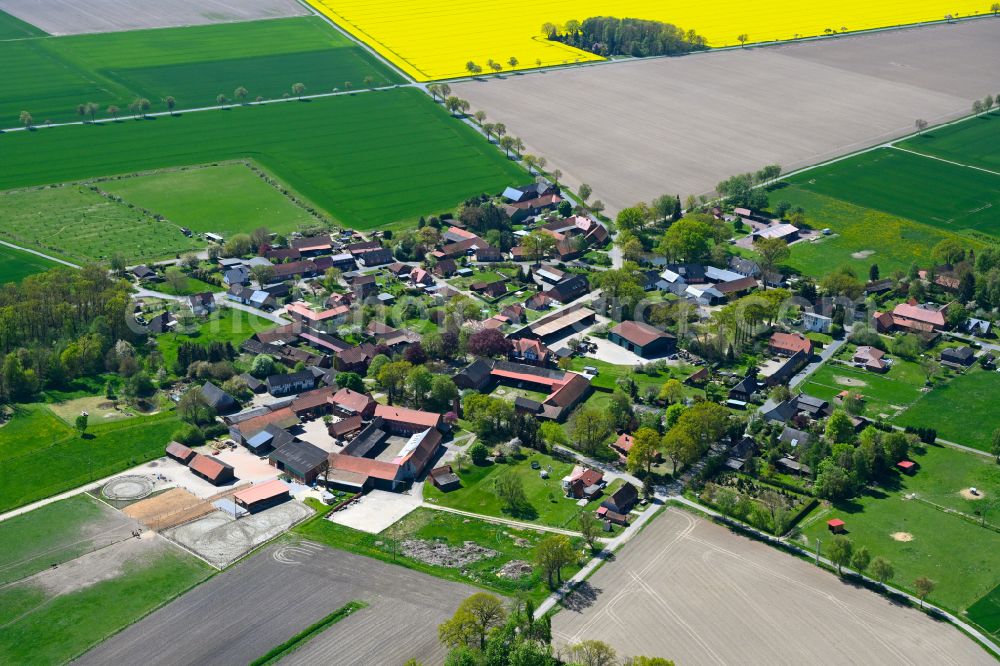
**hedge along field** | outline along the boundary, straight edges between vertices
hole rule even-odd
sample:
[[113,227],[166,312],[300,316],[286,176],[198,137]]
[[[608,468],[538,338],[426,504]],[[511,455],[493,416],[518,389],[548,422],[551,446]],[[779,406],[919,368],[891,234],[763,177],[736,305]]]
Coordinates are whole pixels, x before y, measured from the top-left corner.
[[526,179],[526,172],[421,92],[411,87],[307,101],[235,108],[112,123],[15,132],[0,136],[5,168],[0,173],[0,189],[4,189],[249,157],[342,223],[358,229],[373,228],[451,210],[466,197],[486,192],[497,192],[510,183]]
[[187,227],[198,233],[211,232],[222,234],[226,238],[239,233],[248,233],[261,226],[265,226],[272,232],[285,234],[315,221],[314,217],[286,197],[275,187],[266,182],[245,164],[229,164],[147,174],[99,183],[101,189],[121,197],[126,201],[164,216],[172,223]]
[[486,0],[470,0],[460,3],[443,0],[307,0],[310,4],[419,81],[466,76],[465,63],[472,60],[489,72],[485,62],[491,58],[509,69],[508,58],[517,57],[520,69],[559,64],[600,60],[598,56],[546,40],[540,32],[544,22],[558,24],[600,16],[641,18],[668,22],[704,36],[712,47],[739,45],[738,37],[745,34],[749,43],[823,35],[828,30],[842,32],[942,20],[946,13],[963,17],[988,11],[989,3],[982,0],[914,0],[908,3],[888,2],[875,3],[864,0],[824,0],[805,3],[792,0],[770,0],[752,3],[730,0],[707,3],[702,0],[508,0],[501,6]]
[[398,75],[316,16],[240,23],[5,41],[0,41],[0,58],[5,64],[0,71],[0,89],[6,91],[0,103],[0,127],[16,126],[21,110],[29,110],[38,124],[48,119],[58,122],[78,120],[76,105],[93,101],[101,107],[98,117],[106,117],[108,105],[115,104],[127,115],[128,104],[137,96],[147,97],[157,110],[166,110],[163,98],[173,95],[179,108],[214,106],[219,93],[233,99],[235,88],[246,87],[251,101],[259,95],[267,99],[280,98],[295,82],[305,83],[308,92],[318,93],[344,87],[348,81],[360,89],[366,77],[373,77],[375,86],[401,82]]
[[[0,239],[80,264],[91,262],[107,263],[114,253],[119,253],[130,263],[171,258],[179,252],[204,248],[204,242],[183,236],[176,224],[159,221],[137,209],[105,197],[81,185],[68,185],[59,187],[19,190],[0,193]],[[7,272],[7,268],[0,268],[0,278]]]
[[791,177],[790,182],[804,189],[867,208],[910,219],[934,227],[957,232],[980,232],[1000,237],[1000,230],[996,223],[996,207],[1000,206],[1000,175],[948,163],[940,160],[894,148],[884,148],[864,153]]
[[32,25],[4,12],[0,11],[0,41],[16,39],[22,39],[28,37],[46,36],[47,33]]
[[46,271],[58,266],[49,260],[27,252],[0,245],[0,284],[7,282],[16,282],[30,275]]

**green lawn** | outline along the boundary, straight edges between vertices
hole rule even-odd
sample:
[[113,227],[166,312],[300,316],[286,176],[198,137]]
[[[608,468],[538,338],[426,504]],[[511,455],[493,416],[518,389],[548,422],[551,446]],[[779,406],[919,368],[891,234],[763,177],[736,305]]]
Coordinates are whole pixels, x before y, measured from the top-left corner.
[[[617,365],[598,359],[576,356],[571,359],[570,371],[583,372],[584,367],[589,366],[596,368],[600,373],[592,380],[593,387],[614,390],[617,386],[617,381],[630,375],[638,386],[640,395],[644,395],[648,389],[658,389],[671,378],[682,381],[694,371],[694,367],[689,365],[669,366],[657,376],[651,376],[645,373],[637,372],[634,366]],[[684,388],[685,396],[699,394],[703,395],[702,391],[686,386]]]
[[0,429],[0,512],[8,510],[79,486],[163,455],[163,449],[179,425],[179,421],[173,411],[111,422],[91,424],[84,438],[57,417],[44,404],[20,405],[13,419]]
[[103,512],[98,502],[84,493],[64,500],[43,506],[33,511],[0,522],[0,542],[5,545],[0,551],[0,585],[24,578],[55,564],[61,564],[79,556],[88,548],[86,528],[88,524],[101,518]]
[[968,165],[976,166],[995,171],[1000,171],[1000,113],[995,111],[988,115],[934,130],[897,144],[901,147]]
[[[457,472],[462,482],[462,488],[446,493],[442,492],[429,483],[425,483],[424,496],[427,501],[448,507],[490,516],[513,518],[529,522],[575,530],[577,517],[585,510],[596,510],[604,498],[600,497],[584,507],[577,506],[576,501],[565,497],[561,487],[561,479],[570,473],[574,464],[561,462],[545,454],[528,452],[527,457],[512,464],[490,464],[483,466],[472,465],[463,472]],[[494,481],[504,474],[513,474],[522,480],[529,507],[519,515],[512,516],[505,511],[503,504],[494,491]],[[532,470],[529,463],[537,460],[543,469],[552,468],[548,479],[542,479],[538,470]]]
[[262,225],[275,233],[286,234],[314,221],[314,217],[282,194],[244,164],[228,164],[217,166],[156,173],[102,183],[102,189],[122,197],[126,201],[163,216],[173,224],[187,227],[197,233],[212,232],[220,234],[227,238],[239,233],[249,233]]
[[[804,189],[829,196],[861,207],[879,211],[950,231],[978,231],[992,235],[1000,235],[995,224],[994,206],[1000,205],[1000,175],[960,166],[893,148],[882,148],[836,162],[792,177],[789,181]],[[1000,122],[990,124],[1000,134]]]
[[[472,584],[509,596],[524,595],[539,602],[550,593],[544,577],[536,568],[531,575],[515,580],[498,576],[496,570],[512,560],[532,561],[534,548],[547,534],[525,529],[520,529],[424,508],[419,508],[380,534],[374,535],[344,527],[323,519],[313,520],[293,530],[305,538],[324,543],[332,547],[394,563],[444,578]],[[416,539],[442,542],[450,546],[461,547],[467,540],[496,551],[498,555],[457,568],[432,565],[392,552],[391,544],[408,539]],[[573,575],[582,565],[582,561],[564,568],[563,578]],[[573,539],[574,546],[582,547],[582,539]]]
[[804,392],[831,402],[841,391],[848,390],[859,393],[864,397],[865,405],[864,414],[875,419],[884,414],[886,418],[893,418],[917,401],[922,396],[921,389],[925,378],[918,364],[892,356],[893,364],[889,371],[884,374],[875,373],[834,362],[827,362],[801,387]]
[[2,136],[5,167],[0,174],[0,189],[5,189],[250,157],[313,203],[350,227],[369,228],[409,221],[423,215],[451,210],[470,195],[501,190],[506,184],[524,179],[524,171],[419,91],[408,88],[303,102],[291,102],[118,123],[13,133]]
[[239,346],[256,332],[274,327],[276,324],[271,320],[237,309],[224,307],[217,310],[206,318],[193,320],[195,325],[188,331],[167,333],[157,336],[156,343],[163,357],[166,367],[171,367],[176,360],[178,347],[183,342],[195,342],[206,345],[212,342],[230,342],[238,350]]
[[23,251],[0,245],[0,283],[19,281],[28,276],[56,268],[58,264],[39,256]]
[[0,41],[33,37],[44,36],[47,34],[38,28],[0,10]]
[[954,378],[947,383],[936,387],[911,406],[897,421],[901,425],[934,427],[941,438],[985,451],[990,450],[992,432],[1000,427],[1000,411],[997,407],[997,401],[1000,394],[1000,373],[988,371],[975,367],[965,373]]
[[834,235],[821,238],[814,242],[800,242],[791,246],[791,256],[785,265],[805,275],[821,277],[843,266],[851,266],[859,276],[867,275],[870,265],[876,262],[884,275],[896,270],[906,271],[914,261],[923,266],[932,261],[932,250],[937,243],[947,238],[957,238],[962,244],[978,248],[984,243],[944,228],[928,226],[899,216],[871,209],[813,191],[800,185],[785,186],[770,194],[772,201],[789,201],[792,205],[804,207],[810,225],[817,229],[830,228]]
[[0,620],[4,629],[0,633],[0,664],[57,664],[67,662],[208,577],[212,571],[208,565],[176,548],[164,545],[161,550],[143,559],[127,563],[119,575],[68,593],[55,595],[36,585],[20,584],[0,590]]
[[7,64],[0,73],[0,86],[6,93],[0,105],[0,127],[17,126],[20,110],[30,110],[37,123],[47,119],[59,122],[78,120],[76,108],[79,103],[94,102],[100,106],[98,117],[107,117],[106,109],[113,103],[126,112],[129,103],[137,96],[148,98],[156,110],[166,110],[162,100],[172,95],[181,109],[215,105],[219,93],[233,99],[237,86],[248,88],[248,100],[281,98],[297,81],[306,84],[308,93],[329,92],[350,82],[359,89],[368,75],[378,85],[401,82],[398,76],[319,17],[308,17],[150,30],[131,31],[0,42],[0,57]]
[[75,263],[107,262],[115,252],[123,255],[130,264],[173,257],[178,252],[203,248],[203,242],[185,237],[174,224],[158,221],[151,216],[78,185],[67,185],[61,187],[20,190],[0,193],[0,237],[9,242],[63,258]]
[[188,276],[182,288],[179,289],[175,288],[167,281],[159,283],[155,286],[156,291],[168,294],[180,296],[186,296],[208,292],[217,292],[226,291],[223,287],[194,278]]
[[[925,454],[914,453],[911,457],[921,465],[914,477],[898,476],[898,488],[872,493],[859,499],[816,511],[801,526],[811,550],[817,538],[827,545],[831,539],[825,521],[835,517],[845,520],[849,537],[856,546],[865,545],[873,555],[886,557],[895,567],[894,585],[912,591],[914,578],[925,575],[938,583],[929,600],[960,612],[995,588],[1000,581],[1000,534],[954,514],[946,513],[943,508],[972,514],[978,503],[963,499],[958,492],[974,485],[988,498],[996,498],[1000,492],[1000,470],[988,459],[945,447],[927,447]],[[897,541],[892,535],[899,532],[912,534],[912,541]],[[913,492],[917,499],[904,499]],[[991,521],[1000,524],[995,515]]]

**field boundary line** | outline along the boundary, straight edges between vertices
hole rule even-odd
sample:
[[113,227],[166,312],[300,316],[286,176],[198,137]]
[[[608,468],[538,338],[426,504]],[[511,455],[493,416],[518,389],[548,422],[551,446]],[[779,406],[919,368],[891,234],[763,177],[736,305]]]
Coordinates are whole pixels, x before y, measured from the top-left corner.
[[544,525],[536,524],[498,517],[484,515],[425,502],[423,502],[420,507],[479,519],[488,522],[515,527],[559,534],[575,537],[582,537],[581,533],[561,528]]
[[43,258],[59,264],[78,269],[82,267],[81,266],[62,259],[43,253],[39,251],[17,245],[6,241],[0,240],[0,245],[2,245],[14,249],[23,251]]
[[889,145],[888,148],[933,160],[942,162],[956,166],[980,171],[994,175],[1000,176],[1000,172],[972,165],[965,164],[940,157],[912,150],[895,145]]

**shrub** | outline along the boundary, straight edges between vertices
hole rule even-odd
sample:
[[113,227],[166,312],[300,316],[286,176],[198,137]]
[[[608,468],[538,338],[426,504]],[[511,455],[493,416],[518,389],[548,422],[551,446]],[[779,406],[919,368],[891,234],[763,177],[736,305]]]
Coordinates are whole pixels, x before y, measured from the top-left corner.
[[488,448],[481,442],[477,442],[471,446],[468,452],[473,463],[477,465],[482,465],[486,463],[489,452]]
[[201,429],[194,425],[186,423],[173,432],[173,439],[178,442],[187,446],[197,446],[205,443],[205,435]]

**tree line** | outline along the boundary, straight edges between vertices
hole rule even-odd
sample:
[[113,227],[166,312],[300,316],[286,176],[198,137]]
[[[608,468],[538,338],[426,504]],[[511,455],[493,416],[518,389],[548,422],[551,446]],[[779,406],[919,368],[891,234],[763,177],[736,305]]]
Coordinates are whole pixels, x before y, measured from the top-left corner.
[[637,57],[675,55],[707,49],[706,40],[693,30],[685,31],[673,24],[644,19],[605,17],[589,17],[582,22],[569,20],[560,30],[554,23],[543,23],[542,30],[549,40],[563,43],[604,57],[618,55]]

